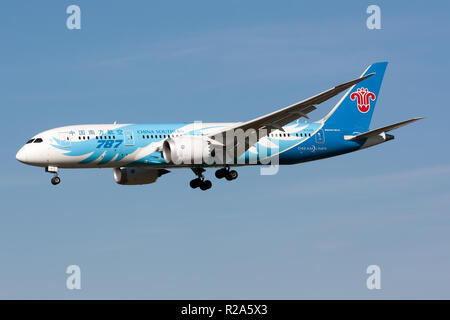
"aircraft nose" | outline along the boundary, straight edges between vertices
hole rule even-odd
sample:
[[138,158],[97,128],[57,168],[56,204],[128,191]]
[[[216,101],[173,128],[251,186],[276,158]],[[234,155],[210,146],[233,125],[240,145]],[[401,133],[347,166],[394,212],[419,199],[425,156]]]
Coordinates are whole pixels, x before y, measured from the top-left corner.
[[17,153],[16,155],[16,159],[21,162],[24,163],[28,162],[27,161],[27,154],[25,148],[26,147],[22,147]]

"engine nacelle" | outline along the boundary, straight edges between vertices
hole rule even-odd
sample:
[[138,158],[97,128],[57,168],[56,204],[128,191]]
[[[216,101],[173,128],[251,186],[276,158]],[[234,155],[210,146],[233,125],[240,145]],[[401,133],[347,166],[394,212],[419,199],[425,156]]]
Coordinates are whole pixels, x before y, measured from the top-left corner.
[[159,177],[164,174],[168,173],[170,171],[163,169],[156,169],[136,167],[124,167],[122,168],[114,168],[113,173],[115,182],[122,185],[138,185],[154,183],[157,179]]
[[170,138],[164,141],[162,151],[163,157],[167,163],[174,164],[197,164],[210,163],[214,162],[215,151],[208,140],[201,136],[181,136],[183,137]]

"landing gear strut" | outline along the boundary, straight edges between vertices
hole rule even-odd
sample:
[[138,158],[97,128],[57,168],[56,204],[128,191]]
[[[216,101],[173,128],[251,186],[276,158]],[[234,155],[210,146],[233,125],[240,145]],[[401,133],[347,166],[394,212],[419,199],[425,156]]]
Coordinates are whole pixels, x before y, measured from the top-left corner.
[[225,177],[228,181],[230,181],[235,179],[239,176],[238,175],[237,171],[233,170],[230,170],[229,167],[224,167],[226,168],[222,168],[216,171],[215,174],[216,178],[221,179]]
[[53,173],[54,175],[51,179],[52,186],[53,185],[58,185],[61,181],[60,177],[58,175],[58,169],[57,167],[49,166],[45,169],[46,172]]
[[196,174],[198,178],[194,179],[190,181],[190,187],[194,189],[199,187],[200,189],[204,191],[210,189],[212,185],[211,181],[209,180],[205,180],[203,173],[206,170],[203,168],[192,168],[192,171]]

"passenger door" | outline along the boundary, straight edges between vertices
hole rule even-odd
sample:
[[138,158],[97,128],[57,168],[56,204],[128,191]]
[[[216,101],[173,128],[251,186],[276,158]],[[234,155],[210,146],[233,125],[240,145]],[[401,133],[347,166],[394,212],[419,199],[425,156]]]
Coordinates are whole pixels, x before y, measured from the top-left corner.
[[60,146],[64,148],[70,148],[71,144],[71,137],[69,133],[70,132],[61,132],[58,134],[58,138],[60,142]]
[[131,130],[125,130],[124,133],[124,145],[131,146],[133,146],[135,144],[133,131]]
[[324,132],[321,128],[316,134],[316,143],[319,144],[324,144],[325,142]]

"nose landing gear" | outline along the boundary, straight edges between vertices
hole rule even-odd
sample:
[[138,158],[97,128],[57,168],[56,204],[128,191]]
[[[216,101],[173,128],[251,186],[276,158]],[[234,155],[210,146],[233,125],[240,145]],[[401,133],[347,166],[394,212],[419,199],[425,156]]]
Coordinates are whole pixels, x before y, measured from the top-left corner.
[[53,185],[58,185],[61,181],[60,177],[58,175],[58,168],[53,166],[49,166],[45,168],[46,173],[47,172],[55,174],[54,175],[51,179],[52,186]]
[[61,180],[58,176],[54,176],[51,180],[51,182],[54,186],[55,185],[59,184]]
[[192,171],[199,177],[190,181],[190,187],[194,189],[199,187],[200,189],[204,191],[210,189],[212,186],[212,184],[210,180],[205,180],[203,173],[206,170],[203,168],[192,168]]

